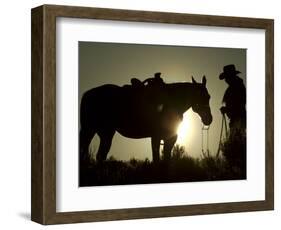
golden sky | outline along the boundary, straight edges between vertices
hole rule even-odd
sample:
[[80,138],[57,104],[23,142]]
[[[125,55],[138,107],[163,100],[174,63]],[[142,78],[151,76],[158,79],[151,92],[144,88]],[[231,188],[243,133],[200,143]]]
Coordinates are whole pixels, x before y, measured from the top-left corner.
[[[79,105],[84,92],[92,88],[106,84],[115,84],[121,86],[125,84],[130,84],[130,80],[133,76],[143,80],[149,77],[153,77],[155,72],[161,72],[163,80],[167,83],[182,82],[191,81],[191,76],[201,83],[202,76],[206,74],[208,91],[211,96],[210,103],[213,119],[209,132],[209,148],[212,154],[216,153],[218,146],[221,122],[221,115],[219,109],[221,105],[223,94],[227,87],[226,83],[218,78],[223,69],[223,66],[230,64],[235,64],[236,68],[241,72],[240,76],[246,86],[246,50],[244,49],[173,46],[109,43],[89,42],[79,42]],[[141,139],[130,139],[122,136],[116,132],[112,144],[108,157],[111,155],[118,159],[127,160],[133,157],[139,159],[152,158],[151,144],[149,138]],[[198,157],[201,153],[201,127],[202,125],[200,117],[190,109],[184,115],[185,119],[183,124],[187,132],[178,142],[185,147],[188,154]],[[96,136],[92,142],[92,148],[97,150],[98,144],[98,139]]]

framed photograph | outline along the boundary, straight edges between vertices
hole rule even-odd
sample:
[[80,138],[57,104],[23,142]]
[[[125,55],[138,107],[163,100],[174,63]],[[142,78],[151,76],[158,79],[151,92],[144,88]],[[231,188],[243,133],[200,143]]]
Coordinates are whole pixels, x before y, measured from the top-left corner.
[[50,5],[43,5],[32,10],[32,192],[31,219],[42,224],[54,224],[147,218],[267,210],[273,210],[274,206],[274,39],[274,21],[270,19],[247,18],[109,9]]

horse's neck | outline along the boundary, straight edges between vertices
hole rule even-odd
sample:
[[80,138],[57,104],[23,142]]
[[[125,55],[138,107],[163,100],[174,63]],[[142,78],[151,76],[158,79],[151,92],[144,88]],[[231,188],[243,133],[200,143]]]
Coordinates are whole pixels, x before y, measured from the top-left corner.
[[171,106],[175,106],[184,113],[187,110],[191,107],[193,103],[196,99],[197,91],[197,86],[191,83],[173,83],[171,84],[166,84],[165,87],[166,96],[165,100],[167,105]]

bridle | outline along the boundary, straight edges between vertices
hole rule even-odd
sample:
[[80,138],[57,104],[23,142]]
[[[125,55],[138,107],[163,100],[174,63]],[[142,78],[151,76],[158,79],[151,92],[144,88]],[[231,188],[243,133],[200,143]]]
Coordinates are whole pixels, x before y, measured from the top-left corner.
[[[210,125],[207,126],[203,124],[203,122],[202,121],[201,136],[201,147],[202,153],[209,153],[209,133]],[[205,104],[207,105],[199,105],[198,103],[193,106],[192,107],[193,111],[199,114],[200,116],[200,112],[204,111],[205,109],[207,109],[205,110],[210,109],[209,105]],[[206,151],[204,151],[204,131],[206,134]]]
[[228,135],[228,129],[227,125],[226,118],[225,114],[222,114],[222,120],[221,127],[220,138],[218,148],[216,157],[219,157],[222,145],[222,142],[223,130],[225,130],[225,137],[229,136]]
[[[209,152],[209,133],[210,125],[207,126],[202,123],[201,134],[201,149],[203,154],[206,153],[208,154]],[[204,130],[206,133],[206,151],[204,151]]]

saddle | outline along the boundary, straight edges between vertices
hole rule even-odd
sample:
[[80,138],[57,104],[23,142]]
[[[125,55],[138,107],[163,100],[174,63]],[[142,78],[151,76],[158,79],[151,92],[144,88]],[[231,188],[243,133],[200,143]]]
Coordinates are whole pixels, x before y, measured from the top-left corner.
[[138,107],[138,111],[142,113],[146,111],[148,116],[154,116],[161,113],[163,111],[164,103],[164,97],[163,99],[164,90],[162,86],[154,85],[148,83],[146,84],[137,79],[136,80],[132,80],[132,85],[125,85],[123,86],[124,92],[123,96],[128,99],[130,99],[128,106],[137,107]]

